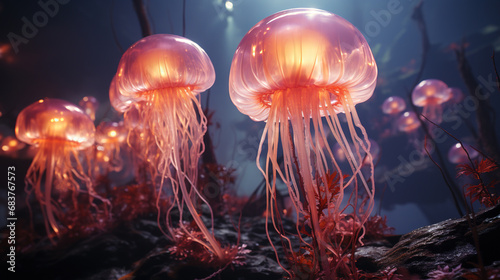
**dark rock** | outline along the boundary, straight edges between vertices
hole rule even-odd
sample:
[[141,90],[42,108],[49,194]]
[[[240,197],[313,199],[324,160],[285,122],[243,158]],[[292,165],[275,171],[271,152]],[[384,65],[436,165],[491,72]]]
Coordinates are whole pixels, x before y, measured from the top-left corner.
[[500,248],[500,205],[486,210],[476,214],[474,218],[471,216],[453,220],[446,220],[442,222],[417,229],[407,234],[403,235],[398,243],[385,254],[376,260],[379,269],[387,267],[404,267],[412,274],[417,274],[422,277],[426,277],[428,273],[438,268],[447,266],[453,268],[460,265],[464,268],[472,268],[478,264],[477,251],[475,245],[474,235],[470,225],[476,225],[472,227],[477,231],[479,247],[483,260],[485,266],[490,265],[495,261],[500,260],[500,253],[497,248]]

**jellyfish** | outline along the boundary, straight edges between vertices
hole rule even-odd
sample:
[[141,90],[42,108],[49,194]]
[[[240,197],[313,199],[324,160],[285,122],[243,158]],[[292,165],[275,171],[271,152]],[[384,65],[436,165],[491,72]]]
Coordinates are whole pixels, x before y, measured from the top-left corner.
[[[315,237],[315,244],[307,244],[318,249],[320,265],[328,275],[329,268],[328,259],[325,254],[326,249],[340,258],[341,253],[328,244],[327,235],[320,226],[320,221],[330,220],[339,221],[350,206],[355,213],[361,213],[357,221],[361,228],[372,210],[374,194],[373,163],[369,181],[362,176],[360,170],[363,159],[362,152],[366,153],[368,161],[372,161],[368,136],[358,117],[355,105],[370,99],[376,86],[377,68],[371,51],[364,37],[352,24],[337,15],[318,9],[299,8],[279,12],[260,21],[243,37],[235,52],[230,70],[229,85],[230,98],[240,112],[249,116],[253,121],[266,121],[256,160],[258,168],[266,179],[267,195],[267,219],[271,218],[274,227],[286,241],[286,235],[279,230],[274,215],[280,215],[275,211],[276,179],[278,175],[286,185],[297,215],[296,222],[307,216],[311,232]],[[327,176],[336,171],[340,177],[340,190],[336,198],[323,213],[316,208],[319,185],[327,186]],[[327,134],[322,124],[323,117],[330,132],[345,154],[350,166],[351,178],[345,180],[331,149],[326,143]],[[359,197],[358,183],[361,184],[368,199],[363,208],[356,202]],[[347,203],[344,199],[344,191],[349,187],[353,194],[347,206],[341,206],[342,202]],[[346,114],[345,132],[338,115]],[[283,155],[282,168],[278,160],[279,149]],[[267,155],[262,154],[263,146],[267,140]],[[263,167],[260,162],[261,155],[266,159]]]
[[[194,205],[195,200],[207,203],[197,189],[198,167],[198,160],[204,149],[203,138],[207,128],[207,120],[201,107],[199,93],[211,87],[215,79],[215,72],[209,57],[201,47],[188,39],[179,36],[164,34],[156,34],[142,39],[130,47],[124,54],[119,63],[113,90],[111,103],[115,105],[115,109],[121,112],[128,111],[133,104],[139,104],[135,127],[143,132],[145,136],[152,136],[154,147],[144,150],[146,159],[156,163],[161,182],[158,197],[161,197],[162,186],[169,184],[171,188],[173,201],[172,206],[167,211],[167,229],[170,237],[175,239],[176,235],[171,224],[169,213],[176,204],[180,211],[179,227],[195,241],[203,245],[211,252],[220,258],[224,258],[224,253],[219,243],[212,234],[204,224]],[[183,222],[182,208],[185,204],[206,241],[202,240],[189,232]]]
[[17,152],[25,147],[25,143],[21,142],[15,137],[11,135],[4,137],[3,139],[0,146],[2,152],[9,155],[14,156],[16,152]]
[[398,130],[402,132],[411,133],[415,131],[419,128],[421,124],[417,116],[414,112],[411,112],[407,111],[402,114],[399,118],[397,122],[398,128]]
[[388,98],[383,102],[382,106],[382,110],[384,114],[390,115],[394,115],[399,113],[405,110],[406,108],[406,104],[403,98],[396,96],[392,96]]
[[[408,141],[414,149],[418,151],[423,154],[425,153],[425,149],[423,145],[424,144],[421,140],[423,137],[419,132],[418,128],[422,125],[416,113],[408,111],[406,111],[398,118],[396,124],[399,131],[404,133],[408,136]],[[428,145],[427,148],[431,148]],[[430,145],[430,143],[427,144]]]
[[80,100],[78,104],[83,110],[91,119],[93,121],[95,121],[95,115],[97,110],[99,106],[99,102],[98,101],[95,97],[91,96],[85,96]]
[[98,145],[97,149],[100,154],[99,158],[103,164],[104,162],[105,168],[109,171],[113,171],[117,172],[121,171],[123,165],[123,161],[122,157],[120,153],[122,144],[125,143],[127,136],[127,132],[123,122],[119,122],[103,121],[97,126],[95,140]]
[[419,107],[423,107],[423,110],[422,114],[435,123],[438,124],[442,122],[442,103],[446,102],[451,98],[451,94],[448,90],[448,86],[443,82],[439,80],[435,79],[428,79],[422,81],[413,89],[412,94],[412,101],[414,105]]
[[[478,152],[469,145],[465,144],[463,147],[461,143],[457,143],[450,147],[450,148],[448,152],[448,159],[451,163],[456,164],[460,164],[467,163],[469,162],[469,158],[472,159],[476,158],[479,154]],[[467,157],[467,154],[464,149],[466,149],[469,155]]]
[[[109,201],[101,197],[93,190],[90,178],[85,169],[85,165],[80,159],[78,152],[93,145],[95,134],[95,128],[91,119],[77,106],[69,102],[58,99],[44,99],[36,102],[23,109],[19,114],[16,122],[15,133],[18,139],[26,143],[38,147],[37,152],[27,172],[26,181],[28,195],[34,192],[36,198],[40,204],[48,236],[53,240],[53,235],[59,236],[64,226],[71,228],[72,225],[61,225],[60,219],[70,208],[77,209],[77,197],[79,193],[86,192],[89,196],[90,204],[99,210],[94,200],[99,199],[102,206],[109,206]],[[67,205],[68,198],[72,201],[73,205]],[[82,189],[79,183],[83,183],[86,188]],[[45,182],[41,183],[44,176]],[[106,209],[100,209],[106,213]]]
[[457,104],[463,101],[465,97],[465,96],[461,89],[456,87],[450,87],[449,89],[448,87],[448,92],[449,92],[451,96],[448,102],[451,104]]

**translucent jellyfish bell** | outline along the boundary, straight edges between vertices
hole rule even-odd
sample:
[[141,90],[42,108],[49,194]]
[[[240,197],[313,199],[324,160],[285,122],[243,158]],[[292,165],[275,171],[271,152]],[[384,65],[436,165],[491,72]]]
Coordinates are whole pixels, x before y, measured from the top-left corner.
[[[59,236],[61,225],[58,220],[68,209],[68,205],[64,204],[64,197],[68,197],[69,193],[74,197],[82,192],[87,192],[91,198],[98,198],[109,204],[107,200],[101,198],[93,191],[90,178],[84,169],[77,152],[93,145],[95,134],[95,128],[91,119],[78,107],[66,101],[57,99],[45,99],[34,103],[22,110],[18,116],[15,130],[17,138],[24,142],[39,147],[26,176],[26,181],[31,188],[28,192],[34,191],[36,198],[39,202],[45,219],[46,230],[49,236],[53,233]],[[86,190],[81,190],[79,182],[85,183]],[[73,208],[77,209],[77,202],[73,199]],[[41,183],[45,176],[45,184]]]
[[413,90],[412,93],[412,101],[415,106],[422,107],[424,108],[422,114],[432,121],[438,124],[442,122],[442,113],[443,109],[441,104],[449,100],[451,97],[450,91],[448,91],[448,86],[443,82],[439,80],[435,79],[422,80]]
[[123,160],[120,154],[122,144],[124,144],[127,137],[127,131],[123,123],[124,122],[119,122],[103,121],[97,126],[96,131],[96,143],[102,146],[101,157],[103,159],[108,159],[103,161],[107,164],[103,169],[108,169],[111,171],[119,172],[123,166]]
[[457,104],[463,101],[465,97],[465,96],[461,89],[459,88],[453,87],[449,87],[448,90],[451,96],[449,103],[453,104]]
[[402,98],[398,96],[391,96],[386,99],[382,105],[382,110],[384,114],[393,115],[397,114],[405,110],[406,108],[406,104],[403,98]]
[[[470,163],[469,162],[469,157],[468,159],[467,154],[464,150],[464,146],[463,148],[461,143],[457,143],[450,147],[450,148],[448,152],[448,159],[451,163],[456,164]],[[469,154],[470,159],[472,159],[476,158],[479,154],[478,152],[469,145],[465,144],[465,148]]]
[[16,152],[24,148],[27,145],[24,143],[19,141],[16,137],[9,135],[4,138],[1,142],[0,148],[2,152],[9,155],[14,156]]
[[[374,183],[372,171],[370,181],[366,181],[360,170],[363,159],[361,150],[369,154],[370,144],[365,130],[362,126],[354,106],[369,99],[372,95],[376,85],[377,67],[371,51],[363,35],[350,23],[337,15],[318,9],[292,9],[276,13],[257,23],[243,38],[237,48],[232,61],[229,80],[229,89],[231,100],[240,111],[256,121],[267,121],[259,148],[257,160],[260,170],[267,180],[268,210],[272,211],[274,203],[275,180],[270,179],[280,176],[287,186],[297,212],[297,223],[300,217],[309,216],[322,254],[324,254],[325,235],[319,225],[320,216],[315,207],[303,208],[302,201],[306,200],[309,205],[316,205],[315,192],[318,188],[317,181],[326,186],[328,174],[335,172],[343,176],[330,147],[323,151],[327,134],[322,127],[322,115],[326,120],[327,126],[346,156],[354,178],[360,177],[353,181],[340,183],[342,191],[338,199],[328,205],[328,219],[335,219],[340,217],[344,189],[350,186],[357,195],[357,182],[361,183],[368,198],[365,209],[355,209],[360,214],[359,225],[363,226],[373,207]],[[294,173],[293,150],[296,154],[305,191],[304,196],[299,193],[298,179]],[[266,139],[268,146],[265,167],[259,165],[262,147]],[[276,157],[279,147],[283,149],[284,167],[280,168]],[[344,132],[337,113],[345,113],[348,127]],[[326,263],[326,255],[319,258]],[[323,267],[328,270],[328,265],[323,262]],[[367,159],[372,162],[371,154]]]
[[419,128],[421,124],[417,116],[414,112],[409,112],[407,111],[400,116],[397,122],[398,128],[399,131],[404,132],[410,132],[414,131]]
[[[206,240],[199,239],[185,227],[181,210],[179,226],[190,237],[221,258],[226,254],[204,224],[194,205],[195,198],[205,201],[197,189],[198,161],[203,149],[203,137],[206,131],[207,121],[200,104],[199,93],[211,87],[215,79],[215,72],[210,59],[204,50],[193,41],[179,36],[166,34],[156,34],[142,39],[130,47],[122,56],[114,80],[115,85],[110,87],[110,98],[115,109],[122,112],[127,111],[134,105],[141,104],[135,108],[140,112],[136,123],[127,121],[138,135],[143,135],[148,139],[153,139],[152,146],[146,146],[142,152],[147,161],[152,160],[155,164],[162,181],[171,186],[173,204],[182,209],[185,204]],[[175,239],[176,235],[170,223],[171,218],[167,218],[167,229],[171,237]],[[150,144],[149,140],[143,142]]]

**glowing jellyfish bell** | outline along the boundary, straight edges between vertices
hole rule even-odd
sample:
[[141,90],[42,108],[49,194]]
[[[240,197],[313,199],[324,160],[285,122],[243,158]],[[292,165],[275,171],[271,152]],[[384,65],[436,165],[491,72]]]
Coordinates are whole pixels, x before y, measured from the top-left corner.
[[[318,9],[292,9],[276,13],[257,23],[242,39],[234,55],[230,71],[229,84],[230,97],[237,108],[255,121],[267,121],[260,144],[256,163],[267,180],[268,202],[268,212],[272,213],[274,207],[275,177],[279,175],[286,184],[299,218],[308,215],[320,247],[319,251],[324,254],[325,235],[319,225],[320,215],[315,207],[304,208],[300,200],[305,199],[308,205],[316,205],[315,196],[318,181],[326,185],[328,172],[335,171],[342,176],[330,147],[325,152],[321,149],[327,141],[321,118],[325,117],[329,130],[344,152],[349,163],[354,179],[348,182],[340,181],[342,192],[337,200],[329,205],[327,216],[335,220],[340,217],[344,189],[351,185],[354,193],[358,194],[357,183],[361,182],[368,199],[365,210],[355,209],[363,214],[358,218],[361,225],[366,221],[373,207],[374,184],[373,171],[369,182],[359,173],[363,158],[360,151],[366,152],[371,163],[370,146],[366,132],[361,124],[354,106],[369,99],[372,95],[376,85],[377,67],[371,51],[364,37],[352,24],[337,15]],[[295,174],[293,160],[296,155],[305,192],[305,198],[299,192],[298,179]],[[268,146],[265,167],[261,167],[259,163],[263,144],[267,140]],[[347,120],[347,131],[342,130],[338,113],[344,113]],[[283,169],[277,161],[279,146],[283,149]],[[327,261],[322,254],[321,261]],[[329,170],[329,164],[335,170]],[[323,262],[323,267],[329,266]]]
[[421,125],[421,123],[415,113],[407,111],[400,116],[397,122],[397,126],[399,131],[409,133],[416,131]]
[[[203,143],[203,137],[206,131],[207,121],[200,104],[199,93],[211,87],[215,79],[215,72],[210,59],[204,50],[198,45],[188,39],[176,35],[156,34],[142,39],[130,47],[121,58],[115,78],[115,85],[110,90],[111,102],[119,112],[128,111],[133,104],[142,104],[138,107],[140,115],[135,128],[142,129],[146,135],[154,135],[156,148],[149,148],[145,152],[147,158],[156,158],[156,153],[160,153],[157,167],[160,174],[172,187],[173,201],[180,209],[185,204],[207,241],[201,240],[190,233],[181,221],[179,225],[192,239],[200,243],[220,258],[224,257],[224,253],[220,245],[204,224],[196,210],[193,201],[196,197],[204,201],[196,188],[198,173],[198,161],[204,148]],[[170,232],[171,237],[175,239],[175,234],[167,218],[167,228]]]
[[[91,198],[99,198],[108,203],[108,201],[97,196],[92,188],[90,179],[85,171],[77,153],[81,150],[93,146],[95,134],[95,128],[91,119],[78,107],[67,101],[56,99],[44,99],[30,105],[21,111],[17,118],[15,131],[17,138],[28,144],[37,146],[38,150],[27,173],[26,178],[27,183],[32,188],[29,192],[34,191],[37,200],[39,201],[44,218],[47,233],[51,237],[53,233],[60,235],[61,225],[58,221],[70,207],[64,203],[64,197],[75,196],[84,191],[80,189],[79,181],[86,183],[86,190]],[[73,206],[76,210],[76,200],[73,199]],[[46,183],[41,183],[44,176]]]
[[465,97],[464,93],[463,92],[460,88],[454,87],[449,87],[448,90],[451,96],[449,102],[449,103],[453,104],[457,104],[463,101]]
[[463,147],[461,143],[457,143],[450,147],[450,148],[448,152],[448,159],[451,163],[455,164],[459,164],[468,163],[469,161],[469,157],[468,159],[467,154],[464,150],[464,148],[466,149],[469,155],[470,159],[474,159],[475,158],[479,155],[479,153],[469,145],[465,144]]
[[98,101],[95,97],[91,96],[85,96],[80,100],[78,104],[83,110],[91,119],[93,121],[95,121],[95,115],[97,110],[99,106],[99,102]]
[[439,80],[435,79],[428,79],[422,81],[413,89],[412,94],[412,101],[414,105],[419,107],[423,107],[423,110],[422,114],[430,120],[438,124],[442,122],[442,103],[448,101],[451,97],[450,91],[448,91],[448,86],[443,82]]
[[101,159],[106,163],[106,167],[108,167],[113,171],[117,172],[121,170],[123,166],[123,160],[120,154],[121,146],[125,141],[127,137],[127,131],[123,123],[124,122],[119,122],[103,121],[97,126],[96,131],[96,143],[100,145],[102,149]]
[[382,110],[384,114],[393,115],[397,114],[405,110],[406,108],[406,104],[403,98],[402,98],[398,96],[392,96],[388,98],[383,102],[382,106]]

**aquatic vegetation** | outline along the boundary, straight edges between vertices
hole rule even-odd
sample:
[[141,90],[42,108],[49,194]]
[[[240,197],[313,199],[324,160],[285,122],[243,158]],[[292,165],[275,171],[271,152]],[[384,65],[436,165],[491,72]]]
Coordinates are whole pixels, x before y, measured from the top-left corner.
[[[347,250],[329,242],[331,238],[325,235],[346,234],[335,226],[332,232],[326,231],[321,224],[326,221],[336,224],[346,221],[346,230],[352,234],[351,246],[355,245],[363,235],[363,225],[367,220],[373,207],[374,192],[373,165],[368,137],[360,121],[354,106],[370,98],[376,85],[377,67],[369,46],[363,36],[352,24],[340,17],[325,11],[313,9],[291,9],[274,14],[257,23],[242,39],[233,57],[229,80],[230,97],[238,109],[255,121],[267,121],[259,146],[257,164],[266,180],[267,219],[271,218],[274,229],[281,234],[284,244],[294,254],[290,240],[279,226],[280,213],[276,208],[276,181],[278,177],[286,184],[296,214],[297,232],[306,252],[302,256],[310,256],[314,271],[322,271],[326,277],[331,277],[341,270],[353,270],[346,262]],[[339,143],[347,158],[352,176],[347,181],[344,172],[340,169],[332,151],[326,143],[326,133],[323,127],[323,118],[335,140]],[[368,180],[361,174],[360,170],[364,153],[372,169]],[[346,134],[337,115],[344,112],[347,120]],[[260,165],[261,152],[267,139],[267,152],[264,165]],[[307,225],[307,233],[312,237],[312,241],[306,241],[303,237],[304,231],[300,229],[301,225]],[[277,160],[279,147],[282,147],[283,163],[281,168]],[[332,176],[340,178],[335,189],[330,189]],[[366,204],[358,202],[361,192],[367,196]],[[346,191],[352,192],[349,197],[343,197]],[[291,257],[292,263],[298,258]],[[358,190],[358,184],[362,186],[362,190]],[[350,215],[347,209],[352,209]]]
[[[110,97],[117,97],[111,102],[119,112],[127,111],[135,104],[140,104],[136,108],[139,114],[135,121],[137,130],[151,140],[145,142],[149,144],[154,140],[153,147],[145,146],[143,152],[147,161],[151,159],[158,171],[157,175],[161,181],[158,193],[158,200],[162,195],[164,187],[169,187],[172,203],[168,209],[158,209],[166,212],[166,229],[173,240],[178,239],[169,215],[175,206],[181,211],[178,226],[189,236],[219,258],[223,259],[225,254],[220,244],[204,224],[195,206],[197,199],[206,203],[197,188],[198,174],[198,161],[204,150],[203,137],[207,128],[207,120],[201,108],[198,94],[213,85],[215,78],[215,72],[209,57],[201,47],[187,39],[176,35],[158,34],[141,39],[129,48],[122,56],[114,79],[115,85],[110,88]],[[186,206],[204,238],[200,238],[184,225],[183,207]]]
[[469,163],[465,163],[457,165],[457,176],[468,176],[473,178],[476,183],[468,184],[464,186],[465,190],[465,196],[469,198],[472,204],[477,201],[482,205],[486,207],[491,207],[498,204],[500,201],[500,196],[495,193],[495,188],[499,181],[497,178],[487,180],[483,177],[487,174],[496,171],[500,166],[488,158],[482,158],[480,161],[476,160]]
[[438,268],[428,274],[429,279],[436,280],[445,280],[450,279],[448,280],[456,279],[462,275],[464,271],[463,270],[460,264],[456,268],[451,268],[447,266],[442,267],[438,266]]
[[[85,171],[84,164],[80,159],[78,152],[93,145],[95,134],[95,128],[91,119],[78,107],[69,102],[57,99],[44,99],[36,102],[23,109],[18,116],[16,124],[16,137],[26,143],[37,146],[38,150],[26,175],[26,182],[28,195],[34,192],[36,198],[40,204],[44,218],[46,231],[49,237],[59,236],[62,230],[69,229],[75,224],[64,224],[59,221],[71,210],[92,206],[93,212],[106,214],[110,203],[107,199],[101,197],[93,190],[92,181]],[[79,205],[78,201],[83,192],[88,195],[89,204]],[[84,183],[85,189],[81,188],[80,183]],[[45,183],[41,182],[45,176]]]

